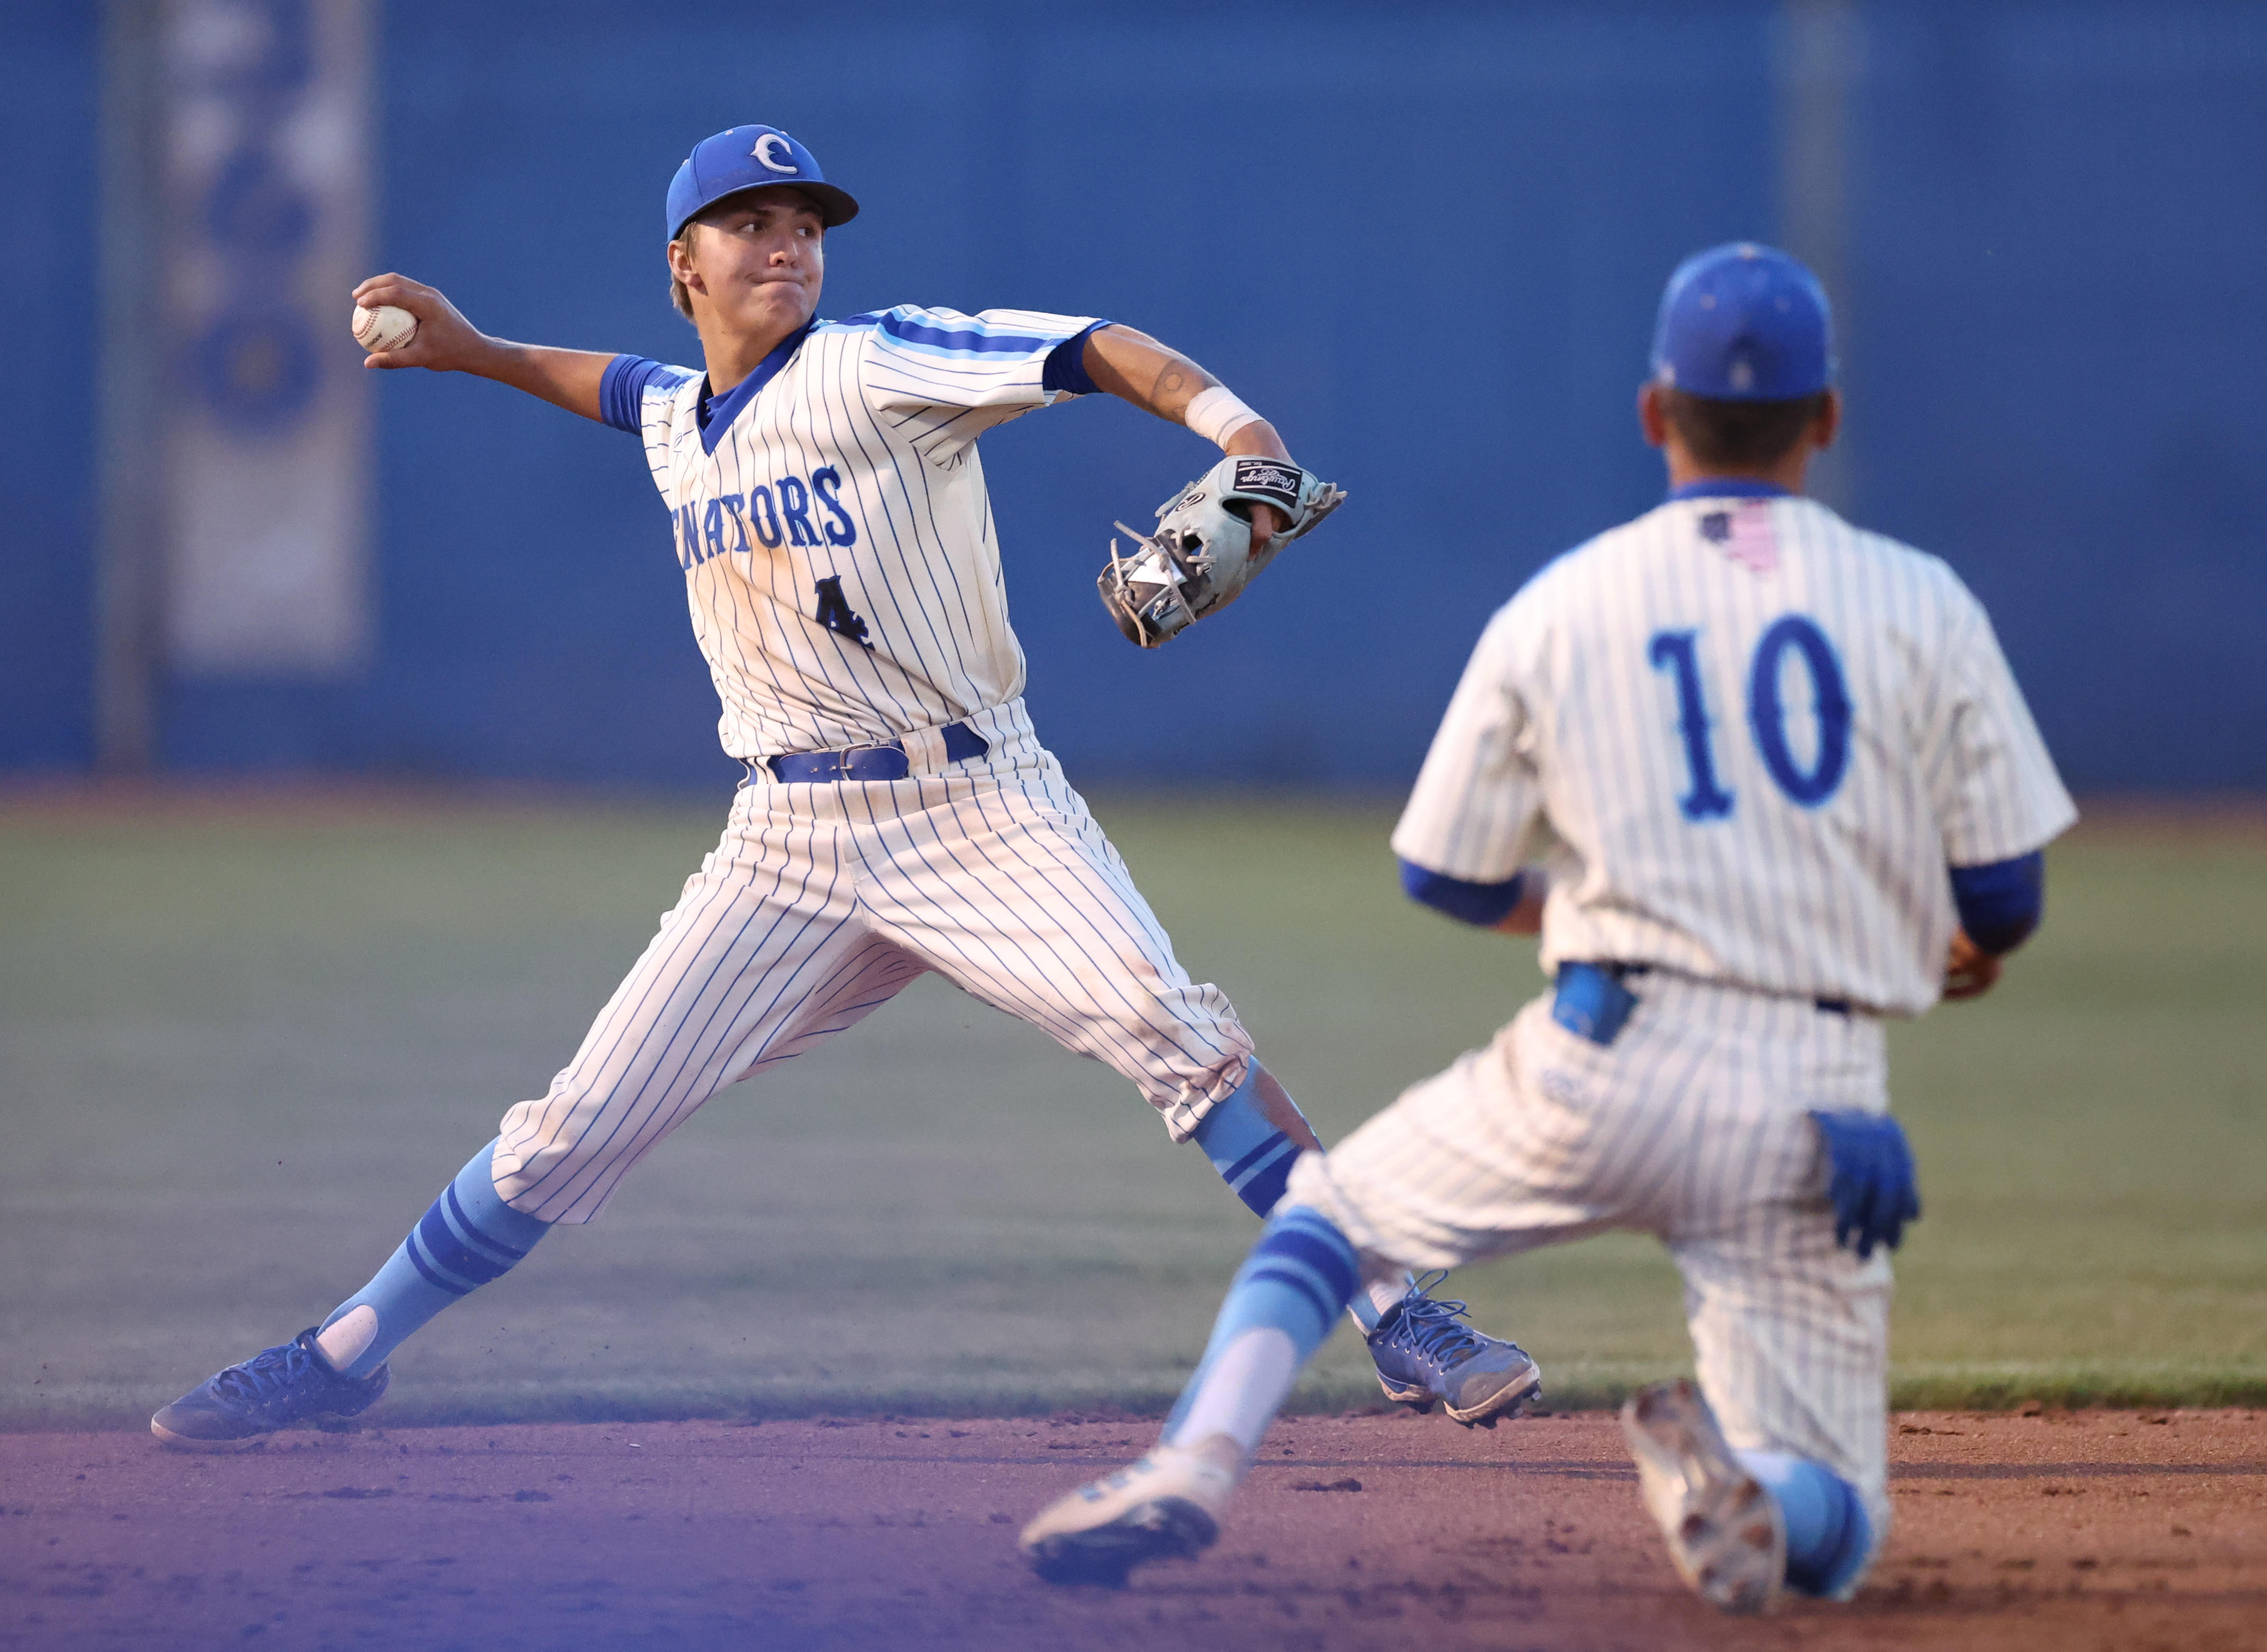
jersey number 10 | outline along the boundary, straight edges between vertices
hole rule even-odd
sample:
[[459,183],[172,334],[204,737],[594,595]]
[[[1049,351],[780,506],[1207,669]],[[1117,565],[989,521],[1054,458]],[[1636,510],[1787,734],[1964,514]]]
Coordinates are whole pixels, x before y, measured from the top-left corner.
[[[1764,632],[1750,664],[1747,688],[1749,727],[1763,764],[1775,784],[1791,801],[1805,808],[1818,808],[1834,795],[1845,775],[1850,757],[1851,701],[1836,651],[1816,623],[1801,614],[1780,617]],[[1698,629],[1656,632],[1648,642],[1648,662],[1674,678],[1679,734],[1684,745],[1690,784],[1677,803],[1684,818],[1694,822],[1731,816],[1735,797],[1718,781],[1712,736],[1697,652]],[[1798,653],[1811,679],[1817,728],[1817,749],[1808,768],[1799,761],[1788,739],[1779,679],[1787,651]]]

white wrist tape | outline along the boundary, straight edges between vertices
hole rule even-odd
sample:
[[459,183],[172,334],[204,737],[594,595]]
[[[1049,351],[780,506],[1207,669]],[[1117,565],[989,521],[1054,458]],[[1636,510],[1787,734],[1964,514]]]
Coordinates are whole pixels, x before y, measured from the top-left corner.
[[1258,421],[1261,417],[1225,386],[1217,385],[1202,391],[1190,403],[1183,419],[1187,429],[1215,444],[1224,445],[1230,434],[1246,424]]

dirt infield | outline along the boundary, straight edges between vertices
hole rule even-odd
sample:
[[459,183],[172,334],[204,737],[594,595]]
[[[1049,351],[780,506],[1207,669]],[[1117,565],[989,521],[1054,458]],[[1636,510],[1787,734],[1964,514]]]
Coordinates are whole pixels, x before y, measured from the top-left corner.
[[443,1648],[1061,1648],[1501,1649],[1795,1648],[2212,1651],[2267,1646],[2267,1413],[1906,1414],[1892,1438],[1898,1530],[1854,1606],[1799,1605],[1761,1623],[1721,1619],[1682,1591],[1641,1512],[1613,1421],[1599,1413],[1531,1419],[1488,1435],[1401,1415],[1289,1419],[1276,1429],[1220,1546],[1196,1564],[1156,1567],[1123,1591],[1051,1590],[1027,1575],[1011,1548],[1016,1525],[1046,1498],[1147,1443],[1155,1423],[1039,1420],[531,1426],[297,1434],[237,1457],[175,1456],[136,1435],[60,1434],[0,1435],[0,1648],[159,1652],[222,1647]]

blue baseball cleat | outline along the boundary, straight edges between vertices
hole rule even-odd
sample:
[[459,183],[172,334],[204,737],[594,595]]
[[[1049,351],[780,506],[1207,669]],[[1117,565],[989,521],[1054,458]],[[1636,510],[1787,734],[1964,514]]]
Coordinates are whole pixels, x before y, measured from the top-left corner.
[[317,1328],[310,1327],[290,1341],[265,1350],[246,1361],[227,1368],[153,1415],[150,1425],[153,1435],[165,1445],[188,1450],[221,1450],[242,1447],[277,1429],[324,1417],[351,1417],[367,1409],[385,1394],[390,1372],[385,1364],[365,1379],[344,1377],[333,1369],[317,1347]]
[[1444,1271],[1412,1281],[1402,1301],[1383,1317],[1367,1340],[1386,1397],[1424,1412],[1438,1401],[1451,1419],[1466,1426],[1494,1427],[1500,1419],[1542,1398],[1542,1373],[1534,1360],[1514,1343],[1486,1336],[1463,1322],[1469,1311],[1464,1301],[1432,1299],[1426,1292],[1447,1277]]

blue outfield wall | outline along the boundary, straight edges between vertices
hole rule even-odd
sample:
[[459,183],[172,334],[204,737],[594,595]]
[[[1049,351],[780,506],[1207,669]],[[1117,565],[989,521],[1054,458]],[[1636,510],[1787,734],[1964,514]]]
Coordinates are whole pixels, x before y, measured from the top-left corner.
[[[796,132],[866,209],[830,239],[827,314],[909,302],[1107,314],[1184,346],[1278,421],[1304,461],[1352,489],[1352,503],[1232,613],[1148,655],[1119,640],[1092,592],[1113,517],[1136,522],[1207,459],[1195,438],[1106,402],[1041,412],[987,438],[985,454],[1035,715],[1075,778],[1390,785],[1406,780],[1484,617],[1544,559],[1658,497],[1659,460],[1637,441],[1631,408],[1660,282],[1682,253],[1722,239],[1779,234],[1778,6],[861,5],[780,17],[771,7],[400,1],[384,8],[381,262],[441,286],[490,332],[686,361],[694,340],[666,305],[661,194],[686,147],[721,126],[762,118]],[[2238,410],[2267,375],[2267,9],[2119,4],[2087,9],[1941,4],[1863,8],[1867,58],[1850,106],[1849,381],[1855,517],[1946,554],[1986,599],[2073,785],[2168,789],[2267,787],[2267,426]],[[378,655],[364,679],[341,686],[169,684],[166,763],[693,785],[728,778],[667,530],[635,442],[484,383],[400,373],[379,385]],[[0,260],[40,393],[11,400],[0,535],[0,766],[70,767],[87,761],[94,37],[79,7],[12,7],[0,29],[0,128],[26,163],[0,173],[18,226]]]
[[1985,600],[2065,771],[2080,788],[2261,788],[2267,780],[2267,429],[2252,404],[2267,372],[2267,6],[1883,7],[1868,11],[1869,71],[1862,91],[1852,212],[1859,322],[1849,381],[1861,467],[1856,514],[1947,556]]
[[11,0],[0,21],[0,310],[12,319],[9,341],[18,390],[0,400],[0,768],[81,768],[91,758],[97,432],[95,138],[98,76],[97,8],[67,0]]

